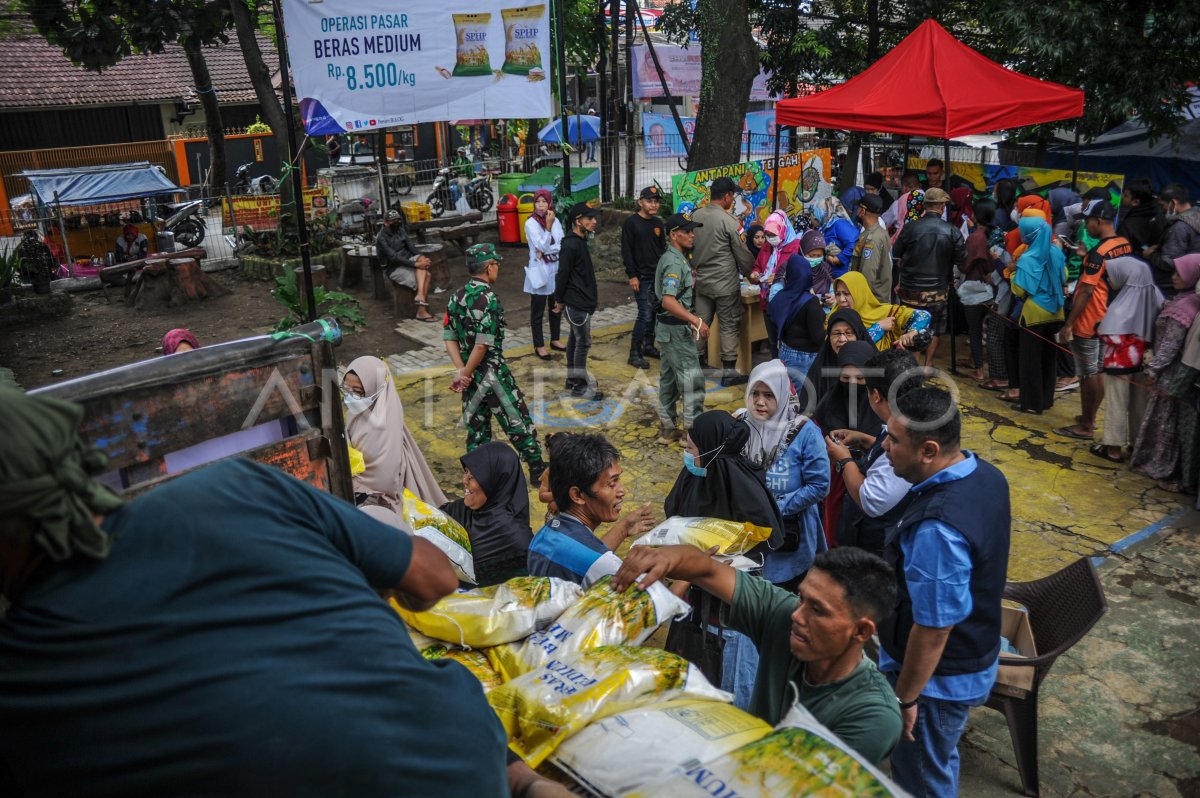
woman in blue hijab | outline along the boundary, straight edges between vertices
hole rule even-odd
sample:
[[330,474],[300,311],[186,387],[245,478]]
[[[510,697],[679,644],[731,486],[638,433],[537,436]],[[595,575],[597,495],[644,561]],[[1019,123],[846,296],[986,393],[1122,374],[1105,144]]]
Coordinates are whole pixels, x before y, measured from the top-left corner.
[[1007,336],[1006,359],[1010,388],[1017,389],[1016,401],[1023,412],[1039,415],[1053,405],[1056,376],[1056,354],[1055,339],[1064,319],[1064,290],[1067,276],[1065,256],[1052,241],[1052,228],[1039,212],[1035,211],[1019,220],[1018,227],[1025,250],[1019,252],[1011,280],[1012,290],[1015,300],[1009,317],[1016,325],[1016,336]]

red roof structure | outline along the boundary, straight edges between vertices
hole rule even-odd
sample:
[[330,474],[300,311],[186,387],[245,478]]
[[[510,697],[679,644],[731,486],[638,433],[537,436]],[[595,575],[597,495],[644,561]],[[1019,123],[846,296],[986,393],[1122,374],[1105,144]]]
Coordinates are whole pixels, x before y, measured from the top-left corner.
[[991,61],[958,40],[930,18],[867,70],[838,86],[809,96],[781,100],[776,107],[777,126],[807,126],[843,130],[950,138],[1078,117],[1083,114],[1084,94],[1081,90],[1023,75]]

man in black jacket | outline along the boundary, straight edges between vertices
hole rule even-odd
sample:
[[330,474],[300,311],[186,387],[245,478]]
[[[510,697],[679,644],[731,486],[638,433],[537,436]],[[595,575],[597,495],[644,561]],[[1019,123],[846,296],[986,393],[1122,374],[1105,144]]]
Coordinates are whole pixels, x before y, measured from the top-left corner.
[[1147,178],[1128,180],[1122,193],[1120,217],[1116,233],[1129,241],[1135,255],[1145,258],[1144,250],[1160,242],[1162,230],[1162,222],[1158,205],[1155,200],[1153,185]]
[[666,248],[663,219],[658,215],[662,195],[656,185],[641,189],[638,201],[639,212],[624,220],[621,231],[621,246],[622,258],[631,289],[635,292],[638,309],[638,313],[633,332],[628,364],[642,370],[650,367],[645,357],[658,357],[660,352],[654,347],[655,319],[651,294],[658,262]]
[[929,312],[933,316],[930,328],[933,338],[924,354],[924,365],[931,365],[939,344],[941,334],[946,333],[947,307],[953,268],[962,266],[966,259],[965,241],[959,229],[941,218],[950,196],[940,188],[932,188],[925,192],[924,214],[921,218],[904,226],[892,250],[893,259],[901,261],[897,294],[903,304]]
[[572,396],[597,401],[604,398],[603,393],[597,390],[594,381],[587,372],[586,363],[591,344],[591,317],[598,305],[598,294],[595,274],[586,237],[597,228],[599,211],[584,203],[577,203],[568,210],[568,223],[570,230],[565,236],[561,246],[555,286],[555,311],[563,313],[570,327],[570,332],[566,354],[568,373],[566,385]]
[[1200,207],[1193,207],[1187,187],[1178,183],[1172,183],[1163,188],[1158,197],[1158,203],[1165,223],[1158,243],[1143,250],[1143,256],[1149,260],[1154,270],[1155,281],[1165,296],[1170,297],[1176,293],[1172,280],[1175,270],[1175,259],[1186,254],[1200,253]]

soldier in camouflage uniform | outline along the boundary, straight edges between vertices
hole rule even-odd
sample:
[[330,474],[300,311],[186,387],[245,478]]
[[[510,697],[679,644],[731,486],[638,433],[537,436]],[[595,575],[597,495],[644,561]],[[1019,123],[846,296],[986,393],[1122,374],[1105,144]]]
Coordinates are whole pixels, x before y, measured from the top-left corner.
[[463,422],[467,429],[467,451],[472,450],[491,440],[491,416],[495,416],[521,458],[527,463],[532,483],[537,483],[546,465],[526,403],[503,355],[503,341],[505,326],[503,306],[491,286],[498,278],[500,257],[491,243],[473,245],[466,252],[466,265],[472,279],[449,299],[444,324],[443,338],[451,360],[457,370],[450,389],[463,394]]

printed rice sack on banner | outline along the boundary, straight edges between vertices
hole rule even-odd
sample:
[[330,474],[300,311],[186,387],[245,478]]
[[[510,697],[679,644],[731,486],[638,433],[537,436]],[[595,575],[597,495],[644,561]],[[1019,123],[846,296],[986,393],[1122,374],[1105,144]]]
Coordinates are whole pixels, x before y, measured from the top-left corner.
[[848,798],[903,798],[907,795],[875,768],[862,760],[835,735],[815,720],[807,710],[797,705],[770,734],[722,756],[702,763],[692,762],[678,767],[671,776],[652,782],[629,793],[623,798],[711,798],[716,795],[744,798],[776,798],[780,796],[844,796]]
[[454,593],[445,597],[429,610],[417,613],[392,604],[408,626],[429,637],[463,647],[482,648],[522,640],[555,620],[583,594],[582,589],[574,583],[553,577],[514,577],[501,584]]
[[493,668],[507,681],[534,670],[551,658],[562,659],[602,646],[623,645],[636,646],[642,644],[663,622],[686,615],[691,610],[686,602],[670,593],[665,587],[657,583],[646,590],[631,589],[619,594],[611,588],[611,576],[605,576],[595,583],[550,626],[531,635],[522,642],[488,648],[485,652]]
[[545,4],[531,6],[502,9],[501,15],[505,36],[505,61],[502,67],[502,72],[518,75],[528,75],[532,70],[542,70],[542,59],[538,43],[542,22],[545,15]]
[[616,798],[644,784],[660,780],[689,763],[710,761],[764,737],[773,731],[769,724],[730,704],[710,700],[679,699],[628,710],[594,721],[561,743],[549,761],[587,789],[606,798]]
[[452,14],[456,37],[456,62],[452,75],[457,76],[472,76],[491,75],[492,71],[487,46],[487,38],[491,17],[491,13],[477,13],[473,14]]
[[752,549],[769,538],[772,530],[768,527],[757,526],[748,522],[736,522],[713,518],[685,517],[674,516],[669,518],[641,537],[634,541],[632,545],[662,546],[675,545],[689,545],[707,551],[716,545],[718,555],[740,555]]
[[[539,766],[561,742],[594,720],[638,706],[668,698],[688,697],[730,702],[733,697],[711,685],[699,670],[677,655],[659,649],[621,646],[603,646],[571,656],[550,658],[534,670],[488,692],[488,699],[508,734],[511,749],[534,768]],[[622,763],[612,762],[611,767],[619,769]]]
[[449,558],[460,581],[472,584],[476,582],[469,535],[460,524],[437,508],[416,497],[411,491],[405,489],[402,501],[403,516],[415,535],[424,538],[433,544]]

